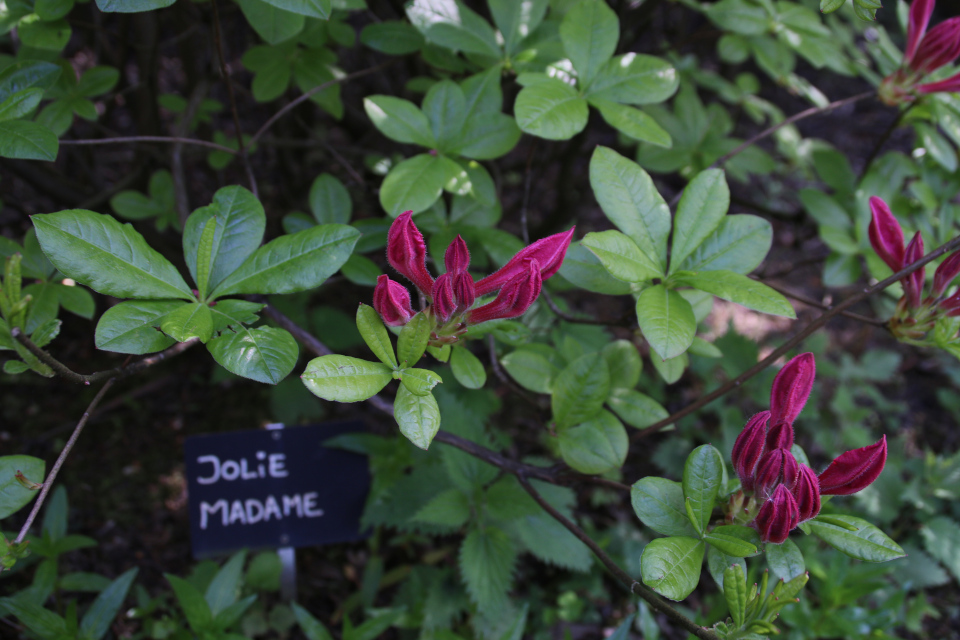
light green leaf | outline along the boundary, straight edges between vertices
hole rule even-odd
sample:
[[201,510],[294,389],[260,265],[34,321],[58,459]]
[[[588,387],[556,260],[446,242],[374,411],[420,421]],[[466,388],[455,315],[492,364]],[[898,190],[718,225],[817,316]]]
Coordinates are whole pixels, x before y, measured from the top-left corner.
[[815,519],[809,521],[805,524],[811,531],[829,545],[854,558],[869,562],[883,562],[906,556],[902,548],[887,536],[879,529],[865,520],[851,516],[832,515],[831,518],[837,518],[856,530],[852,531],[840,526],[819,521]]
[[712,445],[706,444],[698,447],[688,456],[684,466],[682,487],[685,499],[692,517],[692,524],[701,533],[706,531],[721,484],[723,472],[723,465],[721,455]]
[[683,600],[692,593],[698,583],[706,545],[702,541],[687,537],[667,537],[653,540],[645,547],[641,557],[641,576],[644,583],[665,597],[677,601]]
[[32,215],[38,239],[46,255],[63,274],[99,292],[121,298],[194,298],[189,287],[171,263],[148,245],[141,235],[130,224],[121,224],[112,217],[84,210],[68,210],[55,213]]
[[32,491],[24,487],[16,480],[15,475],[19,470],[30,482],[41,483],[45,480],[45,461],[34,457],[23,455],[0,456],[0,519],[7,518],[27,504],[37,495],[39,491]]
[[95,334],[95,343],[98,349],[115,352],[140,355],[162,350],[174,344],[175,340],[162,333],[159,329],[167,315],[185,305],[181,302],[174,300],[147,300],[143,301],[126,301],[110,308],[100,317]]
[[362,338],[377,358],[386,365],[394,369],[398,367],[398,363],[389,334],[379,314],[370,305],[360,304],[356,316],[356,324]]
[[637,283],[646,281],[661,275],[657,264],[644,253],[631,238],[616,230],[610,230],[601,232],[590,232],[581,240],[581,245],[587,248],[596,256],[611,275],[619,280],[630,283]]
[[161,323],[160,327],[163,332],[178,342],[185,342],[192,338],[198,338],[205,343],[209,340],[213,332],[213,322],[210,309],[205,303],[195,302],[183,304],[165,315]]
[[267,384],[277,384],[293,371],[299,354],[299,348],[293,336],[285,330],[271,327],[258,327],[253,329],[235,328],[235,332],[225,332],[208,342],[207,348],[218,364],[234,374]]
[[461,547],[459,557],[459,566],[470,598],[481,611],[491,613],[504,610],[507,605],[507,591],[511,582],[516,561],[516,550],[509,538],[502,530],[494,527],[489,527],[482,529],[474,529],[465,538]]
[[797,318],[793,308],[786,298],[768,286],[732,271],[704,271],[689,275],[680,272],[674,276],[675,282],[701,290],[760,312],[790,318]]
[[437,384],[442,383],[441,377],[435,373],[429,370],[416,368],[406,368],[399,373],[401,382],[406,389],[418,396],[427,396]]
[[562,81],[554,78],[550,78],[545,81],[522,89],[518,95],[514,107],[514,111],[517,123],[521,130],[529,134],[551,140],[566,140],[578,133],[586,126],[589,114],[588,103],[579,95],[575,89]]
[[412,24],[431,42],[449,49],[499,58],[501,54],[495,32],[485,20],[458,0],[414,0],[406,4],[406,13]]
[[427,347],[433,327],[433,319],[425,313],[419,311],[401,330],[398,342],[398,356],[400,364],[404,368],[413,366],[418,363]]
[[656,285],[643,291],[637,301],[636,308],[640,328],[651,347],[662,360],[668,360],[683,354],[692,343],[696,330],[696,323],[692,307],[686,300],[675,291],[669,290],[664,285]]
[[636,105],[661,103],[671,97],[676,91],[679,85],[679,75],[672,65],[663,59],[643,54],[628,53],[609,60],[601,67],[597,76],[587,89],[587,95],[592,99],[607,100],[611,102]]
[[402,99],[384,95],[375,95],[364,98],[364,107],[368,116],[376,127],[386,136],[398,142],[418,145],[432,149],[437,146],[437,141],[432,132],[430,123],[426,115],[412,102]]
[[635,513],[644,525],[662,534],[670,536],[698,536],[686,514],[683,492],[681,483],[658,477],[649,476],[637,481],[631,488],[631,502]]
[[450,362],[454,375],[460,384],[469,389],[481,389],[485,385],[487,377],[485,369],[481,361],[471,352],[464,346],[455,346],[452,351]]
[[437,403],[432,394],[421,396],[410,391],[404,384],[400,386],[394,404],[394,416],[403,435],[415,445],[422,449],[427,450],[439,429],[441,417]]
[[349,224],[352,212],[352,202],[349,192],[340,180],[328,173],[322,173],[313,181],[309,194],[309,201],[312,214],[319,224],[335,223],[340,224]]
[[0,157],[33,160],[54,161],[58,153],[59,142],[55,133],[41,124],[24,120],[8,120],[0,123]]
[[589,103],[599,110],[602,116],[607,123],[632,139],[650,143],[668,149],[672,147],[672,139],[669,133],[658,124],[656,120],[646,113],[633,107],[598,98],[588,96]]
[[[445,157],[421,154],[403,161],[391,169],[380,189],[380,202],[385,211],[394,218],[406,210],[411,210],[416,214],[429,208],[440,196],[444,187],[452,177],[460,172],[460,167]],[[451,174],[451,163],[455,169]]]
[[674,222],[672,248],[670,260],[671,268],[670,273],[676,272],[676,266],[681,264],[715,231],[726,214],[729,207],[730,194],[723,171],[718,169],[711,169],[700,173],[687,185],[680,200]]
[[640,249],[657,268],[660,275],[665,274],[667,239],[670,232],[671,216],[666,203],[657,191],[649,175],[635,163],[606,147],[598,146],[594,152],[590,164],[590,182],[597,200],[608,219],[635,242]]
[[602,65],[608,61],[615,52],[619,36],[619,21],[615,12],[602,0],[582,0],[568,11],[560,24],[559,32],[565,53],[576,69],[581,87],[588,87]]
[[219,297],[234,294],[269,294],[290,293],[316,288],[340,268],[349,257],[360,234],[355,228],[346,225],[326,224],[277,238],[256,250],[243,264],[221,282],[210,296]]
[[727,270],[742,274],[752,272],[763,260],[769,251],[772,241],[772,228],[769,222],[756,216],[745,214],[726,215],[714,232],[698,246],[696,250],[679,266],[679,270],[701,271],[710,270]]
[[380,391],[393,377],[392,369],[386,365],[340,355],[329,355],[313,359],[308,364],[304,373],[301,377],[309,390],[317,396],[326,400],[341,402],[356,402],[368,399]]
[[83,617],[80,626],[80,635],[93,640],[99,640],[104,637],[112,624],[125,600],[130,587],[138,572],[138,568],[133,568],[124,573],[106,587],[98,596]]
[[597,474],[621,467],[625,461],[629,446],[629,440],[625,429],[618,419],[604,409],[592,418],[575,426],[562,430],[558,436],[561,455],[566,463],[572,468],[582,473]]
[[575,425],[593,417],[600,411],[610,391],[610,376],[606,362],[600,353],[590,353],[582,356],[571,363],[555,377],[551,385],[551,405],[554,419],[559,429]]
[[[630,388],[614,388],[607,400],[607,404],[619,418],[632,427],[643,429],[669,416],[665,408],[652,398]],[[612,375],[612,380],[617,380]]]

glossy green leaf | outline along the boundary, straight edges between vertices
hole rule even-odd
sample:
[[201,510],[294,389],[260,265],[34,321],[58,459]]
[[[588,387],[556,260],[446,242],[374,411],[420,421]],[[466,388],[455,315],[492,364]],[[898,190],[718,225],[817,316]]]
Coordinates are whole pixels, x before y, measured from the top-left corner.
[[641,576],[644,583],[665,597],[678,601],[685,599],[698,585],[706,545],[702,541],[687,537],[656,538],[645,547],[641,557]]
[[425,42],[423,35],[409,23],[393,20],[385,21],[366,25],[360,33],[360,42],[374,50],[390,55],[405,55],[417,52],[422,48]]
[[521,130],[529,134],[550,140],[566,140],[578,133],[586,126],[589,113],[588,104],[575,89],[562,81],[554,78],[549,78],[543,82],[523,88],[518,95],[514,107],[514,111],[517,123]]
[[224,332],[208,342],[207,348],[218,364],[236,375],[267,384],[277,384],[289,375],[296,363],[299,353],[299,348],[295,339],[286,330],[270,327],[259,327],[252,329],[242,328]]
[[742,274],[750,273],[765,259],[772,242],[772,228],[769,222],[756,216],[745,214],[726,215],[712,234],[700,243],[694,252],[679,266],[679,270],[701,271],[712,270],[727,270]]
[[453,348],[450,360],[450,364],[455,377],[460,384],[469,389],[481,389],[485,385],[487,377],[485,368],[479,358],[471,352],[464,346],[459,346]]
[[79,209],[31,216],[38,239],[46,255],[63,274],[101,293],[121,298],[193,298],[189,287],[171,263],[148,245],[141,235],[129,224],[122,224],[109,216]]
[[416,368],[405,368],[399,374],[402,386],[417,396],[425,396],[429,395],[436,385],[442,383],[441,377],[435,373],[429,370]]
[[558,441],[563,459],[570,467],[582,473],[597,474],[621,467],[625,461],[629,446],[629,440],[625,429],[617,418],[605,410],[601,410],[594,417],[575,426],[562,430],[558,435]]
[[394,416],[400,428],[401,433],[416,446],[424,450],[428,449],[440,426],[440,414],[438,405],[432,394],[421,396],[415,394],[402,385],[399,389],[394,404]]
[[402,99],[384,95],[375,95],[364,98],[364,107],[368,116],[376,127],[386,136],[398,142],[418,145],[429,148],[433,148],[438,144],[431,129],[430,122],[424,112],[411,102]]
[[55,133],[41,124],[24,120],[7,120],[0,123],[0,157],[16,159],[54,161],[58,153],[59,142]]
[[392,368],[397,368],[398,363],[389,334],[379,314],[371,306],[361,303],[358,308],[356,316],[356,324],[362,338],[377,358],[386,365]]
[[416,214],[429,208],[439,197],[448,181],[460,172],[460,166],[446,158],[427,154],[421,154],[401,162],[392,169],[382,184],[380,191],[380,204],[392,218],[405,211],[411,210]]
[[173,4],[177,0],[96,0],[97,7],[102,11],[106,13],[112,12],[125,13],[130,13],[150,11],[167,7]]
[[406,13],[412,24],[431,42],[449,49],[499,58],[500,50],[494,30],[485,20],[458,0],[413,0],[406,4]]
[[598,146],[594,152],[590,162],[590,182],[597,200],[609,220],[635,242],[640,249],[657,268],[660,275],[666,272],[666,261],[667,238],[670,232],[671,216],[666,203],[657,191],[649,175],[635,163],[606,147]]
[[309,390],[320,398],[338,402],[356,402],[366,400],[380,391],[393,377],[392,368],[381,363],[375,363],[351,357],[338,355],[329,355],[316,358],[310,361],[301,377]]
[[831,546],[851,557],[869,562],[885,562],[906,556],[903,549],[879,529],[865,520],[851,516],[841,516],[835,515],[830,517],[839,519],[849,526],[857,530],[851,531],[846,528],[814,519],[805,523],[812,533]]
[[664,535],[673,536],[698,536],[686,514],[683,492],[681,483],[658,477],[649,476],[637,481],[631,488],[631,503],[635,513],[644,525]]
[[556,376],[551,384],[551,404],[554,420],[560,429],[574,425],[594,417],[601,409],[610,391],[610,375],[606,362],[600,353],[585,354],[572,362]]
[[588,96],[589,103],[597,109],[608,124],[634,140],[646,142],[668,149],[672,147],[672,139],[670,135],[656,120],[646,113],[633,107],[602,99]]
[[671,253],[671,273],[691,255],[698,246],[715,231],[726,214],[729,207],[730,194],[723,171],[716,168],[699,173],[684,190],[675,215]]
[[788,539],[780,545],[772,544],[766,544],[765,554],[769,568],[774,578],[789,581],[804,574],[806,570],[804,558],[796,544],[792,540]]
[[405,368],[414,366],[419,362],[425,351],[433,328],[433,319],[424,312],[418,312],[401,330],[398,342],[398,358],[401,366]]
[[537,393],[545,394],[550,393],[551,380],[559,373],[559,369],[542,355],[521,348],[508,354],[501,359],[501,364],[511,377],[524,388]]
[[616,230],[609,230],[601,232],[590,232],[581,240],[581,245],[585,247],[595,255],[611,275],[619,280],[630,283],[637,283],[646,281],[661,275],[656,263],[643,253],[637,245],[631,238]]
[[604,347],[601,352],[607,363],[610,375],[612,389],[622,388],[631,389],[638,384],[642,370],[643,364],[636,346],[628,340],[615,340]]
[[125,301],[108,309],[100,318],[95,333],[95,343],[98,349],[115,352],[140,355],[162,350],[174,344],[175,340],[166,335],[159,330],[165,318],[175,310],[184,306],[183,302],[171,300]]
[[[614,388],[607,400],[607,404],[619,418],[632,427],[643,429],[669,416],[669,414],[663,406],[654,399],[631,388]],[[616,376],[611,376],[612,381],[616,380]]]
[[293,234],[279,237],[258,249],[216,287],[211,296],[218,297],[234,294],[258,293],[265,294],[291,293],[316,288],[337,271],[349,257],[360,234],[355,228],[345,225],[327,224],[318,226]]
[[30,502],[40,492],[27,489],[16,480],[15,475],[19,470],[30,482],[41,483],[45,480],[45,461],[34,457],[23,455],[0,456],[0,519],[7,518]]
[[656,285],[645,290],[638,299],[636,306],[639,326],[651,347],[662,360],[668,360],[683,354],[692,343],[696,330],[696,322],[691,305],[675,291],[669,290],[662,285]]
[[565,54],[569,58],[577,72],[579,84],[583,87],[589,86],[603,64],[613,56],[619,39],[619,21],[616,14],[605,1],[589,0],[582,0],[568,11],[560,24],[559,31]]
[[684,466],[683,477],[683,491],[686,502],[692,515],[692,524],[701,533],[705,531],[709,522],[720,487],[723,474],[723,464],[720,452],[711,445],[707,444],[698,447],[688,456]]
[[138,572],[138,568],[133,568],[124,573],[106,587],[98,596],[84,615],[80,624],[80,636],[94,640],[99,640],[105,636],[117,615]]
[[303,30],[305,23],[305,15],[298,13],[294,13],[277,7],[264,0],[237,0],[247,22],[263,40],[270,44],[275,45],[290,39],[299,34]]
[[206,304],[198,302],[183,304],[164,316],[160,326],[163,332],[178,342],[184,342],[193,338],[198,338],[205,343],[209,340],[213,332],[213,321],[210,309]]
[[760,312],[795,319],[796,314],[788,300],[781,294],[768,286],[743,275],[730,271],[702,271],[692,275],[676,274],[675,281],[679,284],[689,286]]
[[659,103],[668,99],[676,92],[679,85],[679,75],[672,65],[663,59],[643,54],[628,53],[608,60],[600,69],[596,77],[587,89],[587,95],[592,99],[599,99],[617,103],[638,105]]
[[312,214],[319,224],[335,223],[340,224],[348,224],[351,218],[353,205],[351,197],[347,189],[341,181],[329,173],[322,173],[313,181],[308,197]]

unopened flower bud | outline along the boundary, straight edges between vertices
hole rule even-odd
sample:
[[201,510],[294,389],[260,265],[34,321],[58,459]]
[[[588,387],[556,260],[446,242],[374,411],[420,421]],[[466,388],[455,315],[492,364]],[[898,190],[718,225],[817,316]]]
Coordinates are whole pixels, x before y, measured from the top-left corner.
[[731,456],[734,467],[741,481],[742,488],[746,491],[753,491],[756,468],[765,450],[764,445],[767,424],[770,416],[770,411],[763,411],[750,418],[735,442]]
[[434,280],[425,267],[426,247],[423,236],[412,220],[412,211],[407,211],[398,216],[389,229],[387,243],[387,258],[392,267],[409,280],[425,295],[430,295]]
[[385,275],[379,275],[373,294],[373,306],[387,325],[394,326],[404,326],[414,314],[411,304],[409,291],[403,286],[391,280]]
[[770,499],[763,503],[754,522],[762,541],[777,544],[781,544],[789,537],[789,533],[799,524],[799,510],[795,499],[784,485],[780,485],[776,489]]
[[[538,261],[534,259],[525,264],[516,275],[502,286],[495,300],[490,303],[473,310],[469,313],[469,324],[477,324],[495,319],[511,318],[519,316],[526,312],[539,295],[542,287],[541,270]],[[479,294],[479,282],[476,290]]]
[[872,214],[872,218],[868,231],[871,244],[874,250],[893,272],[900,271],[904,265],[904,238],[902,228],[884,201],[875,196],[870,198],[869,203]]
[[828,467],[818,477],[821,495],[848,495],[858,492],[876,480],[883,468],[887,457],[887,448],[885,436],[879,441],[872,445],[847,452],[834,459]]
[[947,258],[942,262],[936,270],[933,285],[932,295],[935,297],[941,296],[947,289],[953,280],[960,272],[960,251],[955,251]]
[[797,502],[800,523],[816,516],[819,512],[821,506],[820,489],[817,476],[811,468],[804,464],[800,464],[797,481],[791,492]]
[[[790,426],[802,410],[811,392],[815,376],[815,361],[812,353],[804,353],[793,358],[779,371],[773,382],[771,390],[771,426],[775,427],[783,422]],[[786,448],[793,444],[792,428],[788,444]]]
[[[921,267],[901,280],[909,309],[914,309],[919,308],[925,279],[925,267]],[[921,233],[918,231],[907,246],[905,251],[904,262],[904,266],[912,264],[924,256],[924,246]]]
[[520,251],[498,271],[476,283],[476,294],[482,296],[496,291],[525,270],[529,261],[536,261],[539,265],[541,280],[546,280],[557,272],[561,266],[572,238],[575,228],[571,228],[568,232],[560,233],[542,239],[526,247]]

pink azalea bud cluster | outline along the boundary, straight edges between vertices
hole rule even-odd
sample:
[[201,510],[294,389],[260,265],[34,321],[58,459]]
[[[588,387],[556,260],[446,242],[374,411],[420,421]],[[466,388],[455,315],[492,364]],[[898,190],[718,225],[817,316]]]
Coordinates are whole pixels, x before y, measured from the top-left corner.
[[[426,245],[422,234],[413,221],[411,211],[399,215],[390,227],[387,243],[387,260],[395,270],[412,282],[429,304],[427,308],[434,319],[435,325],[431,340],[438,345],[456,342],[469,326],[496,319],[513,318],[522,315],[540,295],[543,281],[556,273],[561,266],[574,233],[574,229],[542,239],[521,250],[497,272],[476,282],[469,273],[470,255],[466,242],[458,235],[448,247],[444,256],[445,273],[434,279],[426,267]],[[404,326],[414,314],[408,289],[385,275],[380,275],[374,293],[373,305],[388,326]],[[489,303],[473,309],[476,298],[496,293],[496,297]]]
[[740,479],[743,493],[752,496],[752,502],[760,508],[752,522],[764,542],[783,543],[798,524],[816,516],[820,511],[822,495],[847,495],[858,492],[873,482],[884,468],[887,452],[885,436],[874,445],[846,452],[834,460],[819,476],[807,465],[796,460],[791,451],[794,440],[793,422],[802,410],[811,392],[815,375],[814,355],[806,352],[790,360],[775,377],[771,391],[770,410],[761,412],[750,419],[737,439],[732,452],[732,461]]
[[[952,254],[940,264],[935,273],[930,295],[924,296],[925,276],[925,267],[916,270],[901,280],[904,294],[890,323],[891,330],[899,337],[915,343],[922,343],[939,318],[960,316],[960,292],[945,296],[947,290],[960,271],[960,250]],[[877,255],[896,273],[924,256],[924,244],[920,231],[916,233],[904,248],[904,233],[898,222],[885,202],[877,197],[871,197],[869,202],[872,214],[872,219],[868,231],[871,244]]]
[[879,92],[880,98],[888,104],[893,105],[914,99],[915,94],[923,94],[960,91],[960,73],[936,82],[921,83],[925,76],[960,56],[960,17],[951,18],[939,24],[927,33],[927,29],[935,4],[935,0],[914,0],[910,8],[907,32],[907,43],[901,68],[883,80]]

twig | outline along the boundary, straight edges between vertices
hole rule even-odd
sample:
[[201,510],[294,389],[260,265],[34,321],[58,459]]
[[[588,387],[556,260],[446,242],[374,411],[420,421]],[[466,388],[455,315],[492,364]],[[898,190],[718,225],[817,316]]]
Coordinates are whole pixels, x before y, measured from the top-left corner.
[[886,279],[851,296],[822,314],[762,360],[748,369],[735,379],[731,380],[671,415],[633,434],[630,440],[637,440],[655,432],[687,416],[737,387],[772,364],[833,318],[872,295],[890,286],[939,257],[960,247],[960,237],[957,237]]
[[364,70],[358,71],[329,81],[321,84],[311,89],[295,99],[277,111],[251,138],[249,142],[251,148],[267,130],[279,119],[294,108],[316,94],[332,86],[346,82],[379,71],[396,63],[401,58],[395,58],[389,61]]
[[86,375],[75,372],[38,346],[18,328],[14,327],[10,332],[12,337],[19,342],[36,357],[53,370],[55,374],[72,382],[86,385],[106,379],[113,378],[123,378],[159,363],[172,356],[177,355],[195,345],[199,340],[195,338],[176,344],[163,351],[125,366]]
[[[770,282],[764,281],[765,285],[780,293],[786,297],[791,298],[805,304],[819,309],[824,311],[828,311],[832,309],[831,305],[826,305],[816,300],[800,294],[790,291]],[[886,323],[878,319],[865,316],[853,312],[843,311],[840,315],[881,328],[886,328]]]
[[901,110],[895,118],[877,141],[866,160],[858,176],[857,183],[861,182],[882,148],[889,139],[898,126],[901,124],[907,113],[917,105],[918,101],[914,100],[905,109]]
[[116,378],[109,378],[90,403],[77,424],[73,432],[43,483],[43,487],[27,519],[15,540],[14,545],[22,542],[39,512],[66,458],[74,446],[89,418],[103,397],[113,384]]
[[685,630],[699,638],[710,640],[717,640],[718,636],[713,631],[698,625],[664,600],[651,589],[633,578],[614,562],[586,532],[552,506],[529,482],[527,478],[522,475],[517,475],[518,479],[521,485],[543,509],[589,548],[609,571],[626,587],[646,601],[655,609],[663,614]]
[[93,139],[61,140],[60,145],[98,145],[144,143],[183,144],[207,147],[234,155],[240,154],[237,150],[210,141],[172,136],[128,136],[124,137],[117,137]]

